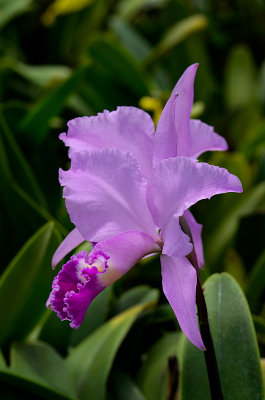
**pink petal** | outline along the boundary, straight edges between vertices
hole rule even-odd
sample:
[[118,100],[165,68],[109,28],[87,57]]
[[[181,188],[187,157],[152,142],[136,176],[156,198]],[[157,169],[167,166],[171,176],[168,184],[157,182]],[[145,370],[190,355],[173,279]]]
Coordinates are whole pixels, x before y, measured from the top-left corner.
[[52,260],[52,266],[54,267],[70,252],[74,249],[80,244],[85,241],[84,237],[81,235],[79,231],[75,228],[69,233],[57,249],[54,254]]
[[197,347],[201,350],[205,350],[205,349],[197,323],[196,306],[196,288],[197,280],[196,271],[189,261],[184,257],[178,258],[161,255],[162,279],[163,290],[175,314],[181,329],[188,339]]
[[116,111],[110,112],[105,110],[103,113],[99,113],[97,116],[76,118],[68,122],[68,132],[60,135],[61,140],[63,140],[66,146],[69,146],[69,153],[70,159],[75,152],[79,152],[83,150],[100,150],[104,148],[114,148],[130,152],[132,153],[133,157],[137,159],[141,166],[142,173],[147,177],[150,175],[152,168],[152,160],[154,136],[154,125],[149,114],[139,109],[132,107],[118,107]]
[[173,257],[179,257],[187,255],[191,252],[193,247],[191,242],[189,236],[183,233],[179,224],[179,218],[173,216],[169,218],[166,224],[161,231],[161,236],[163,240],[164,244],[163,249],[163,253]]
[[206,163],[198,163],[194,159],[183,157],[177,157],[161,161],[154,169],[153,175],[148,184],[147,189],[147,202],[155,223],[163,229],[171,215],[179,216],[183,215],[184,211],[197,202],[202,199],[209,198],[217,194],[229,192],[242,192],[242,186],[239,179],[235,176],[231,174],[225,169],[210,165]]
[[137,231],[128,231],[130,232],[125,232],[116,236],[96,244],[90,255],[92,257],[97,251],[101,251],[110,257],[108,261],[109,267],[105,274],[100,276],[100,280],[103,285],[108,286],[125,274],[130,269],[142,258],[149,254],[161,252],[161,248],[150,236],[145,233]]
[[170,97],[164,108],[158,123],[156,132],[156,136],[154,156],[154,163],[156,163],[163,159],[177,156],[175,155],[184,156],[189,155],[189,151],[192,145],[190,134],[190,117],[194,94],[193,85],[198,64],[193,64],[186,69],[174,88]]
[[80,152],[72,155],[72,162],[71,169],[67,171],[60,171],[60,183],[65,186],[63,194],[66,200],[66,206],[71,219],[80,233],[86,240],[98,242],[106,239],[125,231],[134,230],[144,231],[154,237],[157,237],[157,230],[147,206],[146,201],[146,183],[141,175],[137,161],[128,153],[113,149],[105,149],[100,151]]
[[191,234],[195,252],[197,257],[198,265],[201,269],[202,267],[203,269],[204,263],[203,244],[201,236],[202,229],[202,225],[197,223],[191,212],[187,209],[184,213],[184,216],[189,227]]
[[152,238],[143,232],[133,231],[129,231],[97,244],[96,244],[88,257],[86,252],[81,252],[71,258],[63,267],[53,281],[52,290],[47,302],[47,306],[57,313],[58,317],[62,320],[69,320],[71,328],[78,328],[84,319],[87,308],[95,297],[103,290],[122,276],[143,257],[148,254],[161,251],[160,246],[154,242]]
[[196,158],[203,153],[207,151],[222,150],[227,150],[228,146],[226,140],[221,136],[214,132],[214,128],[206,124],[199,120],[190,120],[190,128],[191,146],[187,155],[188,156]]

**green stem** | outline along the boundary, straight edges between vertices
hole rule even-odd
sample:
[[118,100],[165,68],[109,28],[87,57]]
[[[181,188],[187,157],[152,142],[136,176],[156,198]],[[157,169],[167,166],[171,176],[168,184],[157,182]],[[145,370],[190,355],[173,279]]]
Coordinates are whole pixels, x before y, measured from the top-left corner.
[[[212,400],[223,400],[223,397],[220,379],[218,369],[215,351],[211,334],[208,319],[208,313],[202,286],[200,281],[199,268],[196,254],[193,245],[193,249],[189,256],[189,258],[196,271],[197,275],[196,300],[198,311],[199,323],[202,339],[206,348],[204,355],[206,364],[209,383],[211,395]],[[192,242],[192,236],[186,220],[181,216],[180,221],[183,231],[189,235]]]

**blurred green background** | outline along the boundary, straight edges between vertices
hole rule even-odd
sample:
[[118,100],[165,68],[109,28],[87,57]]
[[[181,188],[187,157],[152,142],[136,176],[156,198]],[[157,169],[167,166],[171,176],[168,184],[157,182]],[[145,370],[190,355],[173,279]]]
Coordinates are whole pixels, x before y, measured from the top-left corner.
[[[204,226],[203,235],[206,265],[202,275],[203,281],[214,273],[227,272],[235,278],[247,298],[256,330],[261,357],[265,356],[265,100],[265,2],[261,0],[107,0],[0,0],[0,180],[1,184],[0,213],[1,256],[0,305],[0,344],[3,356],[0,360],[0,377],[3,399],[102,399],[151,400],[174,399],[175,386],[171,383],[185,367],[185,344],[174,316],[162,292],[159,259],[142,261],[123,278],[97,298],[88,310],[86,320],[78,331],[74,331],[44,308],[54,274],[51,270],[50,261],[55,248],[72,228],[58,184],[58,168],[69,168],[66,149],[58,139],[59,133],[65,131],[67,121],[77,116],[94,115],[104,109],[113,110],[119,105],[138,106],[149,112],[156,121],[174,85],[187,66],[195,62],[200,62],[195,84],[195,102],[192,115],[215,127],[215,131],[224,136],[229,143],[229,151],[204,154],[201,160],[227,168],[241,179],[244,189],[243,195],[226,194],[198,204],[192,209],[196,218]],[[194,398],[186,394],[185,375],[181,373],[182,390],[178,393],[182,399]],[[196,400],[209,398],[204,388],[197,391]],[[244,342],[248,337],[245,330],[238,332],[238,340]],[[168,365],[169,356],[178,356],[179,366],[171,357],[171,369]]]

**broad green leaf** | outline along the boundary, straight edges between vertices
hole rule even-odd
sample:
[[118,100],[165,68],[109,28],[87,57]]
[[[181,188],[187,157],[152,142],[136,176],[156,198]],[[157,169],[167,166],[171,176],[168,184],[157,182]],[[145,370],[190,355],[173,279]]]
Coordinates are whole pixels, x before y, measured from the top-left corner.
[[41,86],[39,87],[44,87],[54,83],[60,82],[68,78],[71,72],[70,68],[66,66],[62,65],[28,65],[16,60],[11,59],[10,62],[10,66],[13,70],[24,78],[35,84]]
[[260,304],[260,301],[265,290],[265,252],[264,250],[258,259],[253,266],[250,273],[246,289],[246,294],[251,310],[256,313]]
[[119,299],[112,311],[113,314],[118,314],[133,306],[137,304],[144,304],[148,302],[152,302],[156,303],[158,301],[159,295],[159,291],[156,289],[151,289],[149,286],[145,285],[139,285],[141,286],[134,287],[126,291]]
[[113,77],[123,83],[130,91],[138,96],[142,96],[148,93],[149,89],[147,83],[147,79],[141,71],[135,59],[117,42],[110,37],[105,36],[105,37],[94,39],[91,43],[88,49],[90,54],[97,63],[106,68],[107,67],[109,72],[111,72]]
[[11,349],[11,364],[10,368],[13,373],[26,378],[41,385],[47,386],[55,389],[60,392],[65,394],[70,397],[74,397],[74,391],[72,382],[63,359],[51,346],[42,342],[29,342],[27,343],[15,343]]
[[122,372],[116,369],[111,373],[109,381],[110,391],[110,392],[113,398],[113,399],[118,400],[147,400],[146,399],[136,384],[132,381],[130,377]]
[[[207,262],[210,265],[214,265],[233,238],[238,226],[239,220],[243,215],[250,213],[256,210],[256,207],[263,203],[265,198],[265,183],[262,182],[245,193],[238,195],[234,195],[229,207],[221,219],[219,213],[219,222],[213,230],[205,243],[205,250]],[[238,196],[238,198],[234,197]]]
[[32,3],[32,0],[0,0],[0,29],[16,16],[29,11],[31,7]]
[[45,138],[49,131],[49,123],[51,118],[59,114],[69,97],[77,87],[80,81],[84,80],[87,75],[89,66],[83,66],[78,69],[66,80],[57,87],[47,92],[34,104],[20,124],[20,128],[23,133],[30,138],[31,141],[37,144],[41,144]]
[[77,393],[79,400],[85,400],[88,398],[91,400],[102,400],[106,398],[106,382],[115,355],[121,343],[136,319],[144,309],[151,306],[147,303],[132,308],[113,318],[97,330],[72,350],[67,360],[67,364],[73,375]]
[[1,134],[3,137],[3,144],[5,143],[6,156],[9,160],[9,163],[6,159],[6,163],[8,163],[8,168],[10,172],[6,178],[6,179],[10,178],[10,175],[14,175],[17,181],[23,184],[24,189],[30,193],[42,206],[46,207],[47,205],[42,192],[40,188],[36,178],[30,166],[15,139],[13,135],[6,122],[1,109],[0,110],[0,126]]
[[205,29],[207,26],[208,22],[207,18],[203,15],[197,14],[199,15],[193,15],[185,19],[178,22],[166,32],[165,36],[161,40],[144,62],[143,66],[147,69],[156,61],[162,57],[163,55],[172,50],[172,49],[191,35],[195,33]]
[[51,4],[49,6],[45,11],[45,12],[42,17],[42,20],[45,25],[49,25],[53,23],[55,21],[56,17],[60,15],[67,14],[79,11],[85,8],[90,5],[93,1],[94,0],[75,0],[74,2],[71,0],[53,0],[55,1]]
[[[249,399],[264,400],[264,395],[261,372],[259,353],[253,325],[250,312],[244,295],[236,281],[227,273],[212,275],[206,282],[204,292],[208,310],[209,322],[215,348],[220,378],[223,392],[224,400],[236,400]],[[187,400],[193,399],[200,400],[211,400],[204,358],[203,353],[186,340],[184,348],[181,381],[182,393],[181,400]]]
[[14,400],[38,400],[42,399],[47,400],[76,400],[76,397],[71,397],[53,388],[39,382],[34,381],[30,379],[15,373],[10,368],[0,369],[1,395],[3,399]]
[[136,14],[143,10],[162,7],[167,1],[168,0],[121,0],[117,8],[117,14],[121,17],[128,20],[133,18]]
[[182,344],[182,336],[178,333],[167,333],[154,345],[148,353],[147,357],[139,371],[137,377],[137,382],[147,400],[163,400],[167,398],[168,388],[168,380],[169,374],[168,361],[171,356],[180,356]]
[[146,40],[144,37],[140,36],[140,34],[135,30],[131,24],[123,19],[117,16],[113,16],[110,20],[110,26],[113,31],[126,48],[132,55],[135,59],[141,61],[145,59],[151,51],[152,47]]
[[0,331],[0,346],[9,341],[25,337],[39,320],[45,311],[45,302],[49,294],[53,277],[53,273],[51,269],[51,259],[54,252],[60,243],[60,239],[54,228],[54,223],[49,223],[44,226],[30,239],[26,243],[7,268],[0,279],[0,317],[2,329]]
[[231,51],[229,55],[225,72],[225,95],[227,104],[230,109],[234,109],[246,105],[250,101],[252,101],[255,89],[255,68],[254,61],[249,48],[243,45],[236,45]]
[[252,316],[252,317],[255,329],[257,336],[259,342],[264,345],[265,343],[265,319],[263,316],[253,315]]

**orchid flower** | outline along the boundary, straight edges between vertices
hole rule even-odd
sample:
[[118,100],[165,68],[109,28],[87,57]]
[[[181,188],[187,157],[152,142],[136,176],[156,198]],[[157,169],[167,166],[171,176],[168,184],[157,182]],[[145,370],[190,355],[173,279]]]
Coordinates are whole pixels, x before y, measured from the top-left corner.
[[[213,128],[199,121],[189,120],[193,99],[193,86],[197,65],[193,64],[185,71],[175,87],[162,113],[155,133],[153,122],[148,114],[141,110],[133,107],[120,107],[114,112],[105,111],[97,116],[77,118],[68,123],[68,134],[63,133],[60,137],[69,148],[71,166],[68,171],[60,171],[59,177],[68,212],[75,228],[61,244],[54,255],[52,262],[54,266],[68,253],[85,240],[95,242],[91,253],[81,252],[71,257],[54,279],[51,293],[47,303],[57,314],[61,320],[69,320],[71,327],[78,328],[82,322],[89,304],[101,291],[121,277],[142,258],[150,254],[159,253],[161,261],[163,290],[174,312],[182,330],[191,342],[200,349],[205,350],[197,324],[196,307],[196,287],[197,277],[195,269],[187,257],[194,247],[199,265],[203,266],[203,253],[200,235],[201,229],[188,209],[198,201],[222,193],[243,191],[238,178],[222,168],[197,162],[196,157],[206,150],[223,150],[227,148],[225,140],[215,133]],[[190,229],[192,239],[182,231],[179,220],[184,215]]]

